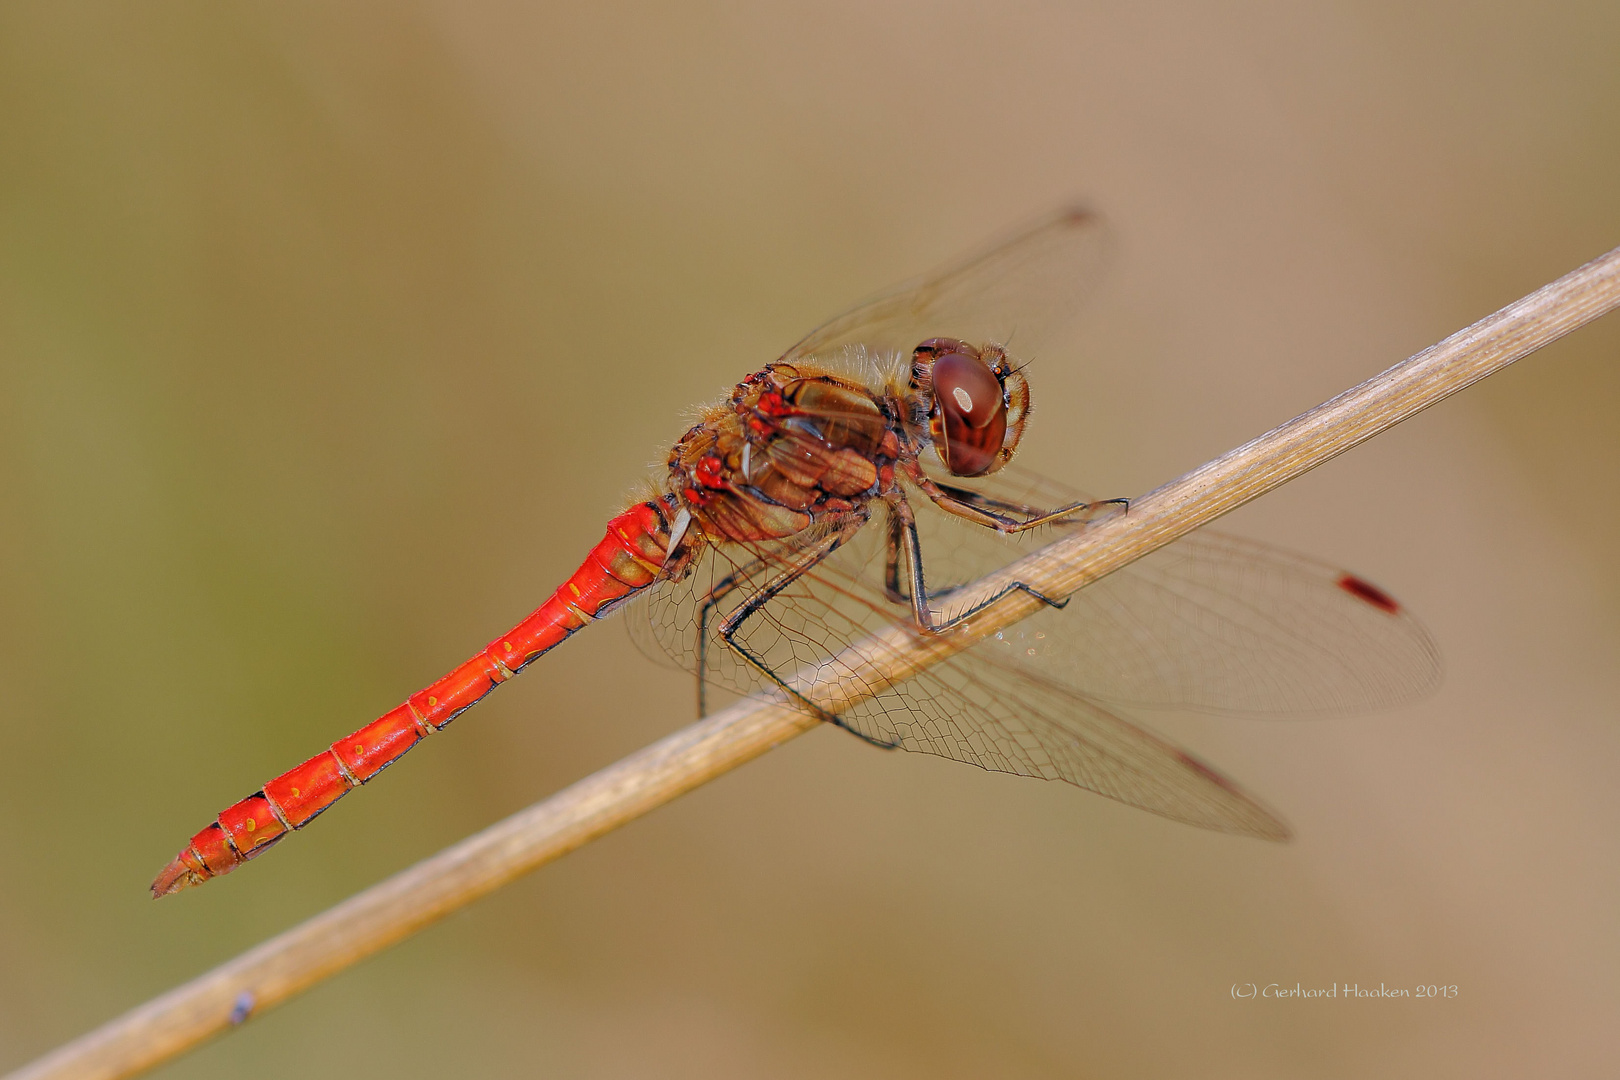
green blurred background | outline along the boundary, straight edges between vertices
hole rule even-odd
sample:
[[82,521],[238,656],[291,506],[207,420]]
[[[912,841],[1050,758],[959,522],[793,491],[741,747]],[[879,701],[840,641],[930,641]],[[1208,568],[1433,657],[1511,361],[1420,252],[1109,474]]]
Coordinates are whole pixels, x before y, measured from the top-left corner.
[[[615,625],[582,636],[275,854],[207,888],[154,905],[145,884],[208,815],[425,685],[535,605],[575,564],[686,415],[844,305],[1077,196],[1110,215],[1120,257],[1062,363],[1040,370],[1029,463],[1106,495],[1140,494],[1620,243],[1620,8],[1612,3],[1057,4],[567,5],[444,3],[87,5],[27,1],[0,7],[0,1069],[19,1064],[688,721],[689,685],[643,659]],[[1449,680],[1432,701],[1384,715],[1294,725],[1172,715],[1151,718],[1279,807],[1299,833],[1286,847],[1203,834],[1071,790],[873,750],[821,730],[568,858],[165,1069],[162,1076],[961,1077],[1598,1076],[1613,1066],[1620,992],[1620,707],[1619,324],[1611,317],[1240,512],[1227,527],[1349,565],[1407,600],[1443,645]],[[1238,1002],[1232,983],[1458,984],[1455,1001]]]

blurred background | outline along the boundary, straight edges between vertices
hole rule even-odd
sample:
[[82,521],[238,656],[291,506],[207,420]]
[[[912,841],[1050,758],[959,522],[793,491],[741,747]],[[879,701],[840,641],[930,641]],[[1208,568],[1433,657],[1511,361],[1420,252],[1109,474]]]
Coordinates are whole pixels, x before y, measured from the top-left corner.
[[[537,604],[571,569],[698,402],[715,396],[842,307],[1076,197],[1107,212],[1119,254],[1061,362],[1042,366],[1025,461],[1103,495],[1136,495],[1259,433],[1620,243],[1620,8],[1611,3],[1054,4],[544,5],[505,2],[78,5],[27,1],[0,6],[0,1069],[15,1066],[690,721],[687,680],[643,660],[617,625],[584,634],[273,855],[204,889],[153,904],[147,881],[211,814],[427,684]],[[1441,642],[1448,681],[1422,705],[1343,721],[1279,723],[1178,715],[1144,717],[1221,766],[1290,819],[1298,840],[1280,847],[1198,832],[1071,789],[868,748],[836,730],[819,730],[537,874],[159,1072],[165,1077],[1283,1077],[1603,1075],[1620,1049],[1620,851],[1620,565],[1620,324],[1611,316],[1235,514],[1222,527],[1351,566],[1408,602]],[[1457,984],[1455,1000],[1233,1001],[1231,985]]]

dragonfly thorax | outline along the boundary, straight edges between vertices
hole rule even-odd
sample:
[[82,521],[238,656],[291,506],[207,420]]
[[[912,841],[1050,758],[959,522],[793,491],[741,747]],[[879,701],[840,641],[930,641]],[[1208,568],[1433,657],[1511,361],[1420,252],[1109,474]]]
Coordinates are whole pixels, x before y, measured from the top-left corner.
[[707,410],[671,451],[668,462],[670,489],[688,509],[707,540],[745,542],[783,539],[816,525],[867,516],[867,503],[894,485],[894,464],[903,454],[890,394],[865,387],[854,380],[802,365],[773,364],[738,384],[726,401]]

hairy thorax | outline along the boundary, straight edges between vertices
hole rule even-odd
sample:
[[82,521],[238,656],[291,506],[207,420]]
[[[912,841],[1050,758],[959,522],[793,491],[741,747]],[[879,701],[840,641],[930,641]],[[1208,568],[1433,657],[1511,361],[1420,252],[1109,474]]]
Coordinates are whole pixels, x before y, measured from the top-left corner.
[[692,514],[694,523],[710,541],[760,541],[787,538],[809,527],[867,513],[867,503],[894,485],[894,464],[902,452],[890,403],[854,382],[800,365],[772,364],[740,383],[725,402],[713,407],[677,442],[669,457],[670,487]]

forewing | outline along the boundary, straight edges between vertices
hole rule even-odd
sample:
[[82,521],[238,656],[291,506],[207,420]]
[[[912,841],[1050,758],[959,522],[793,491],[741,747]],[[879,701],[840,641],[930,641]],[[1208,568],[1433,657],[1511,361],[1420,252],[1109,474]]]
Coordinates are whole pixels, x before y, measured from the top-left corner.
[[1061,612],[1044,613],[1007,631],[997,645],[1009,654],[1105,701],[1156,706],[1181,706],[1273,716],[1336,715],[1409,703],[1430,694],[1440,683],[1439,651],[1424,626],[1378,588],[1333,566],[1241,538],[1215,533],[1195,533],[1086,588]]
[[[1435,690],[1442,674],[1438,650],[1427,630],[1401,605],[1375,586],[1333,565],[1250,540],[1202,528],[1076,593],[1064,609],[1043,611],[991,639],[1005,659],[1104,702],[1155,707],[1186,707],[1270,716],[1315,716],[1340,714],[1410,703]],[[938,512],[917,512],[932,592],[964,584],[1063,534],[1065,526],[1035,531],[1016,542]],[[1010,467],[977,487],[998,498],[1048,509],[1086,498],[1080,492],[1026,470]],[[938,606],[950,610],[948,590]]]
[[1035,223],[992,248],[922,278],[909,282],[822,325],[783,355],[784,362],[819,357],[831,363],[850,346],[864,346],[877,354],[909,353],[924,339],[950,335],[978,344],[994,342],[1006,345],[1022,360],[1036,358],[1070,322],[1102,273],[1109,246],[1101,218],[1084,208],[1066,208]]

